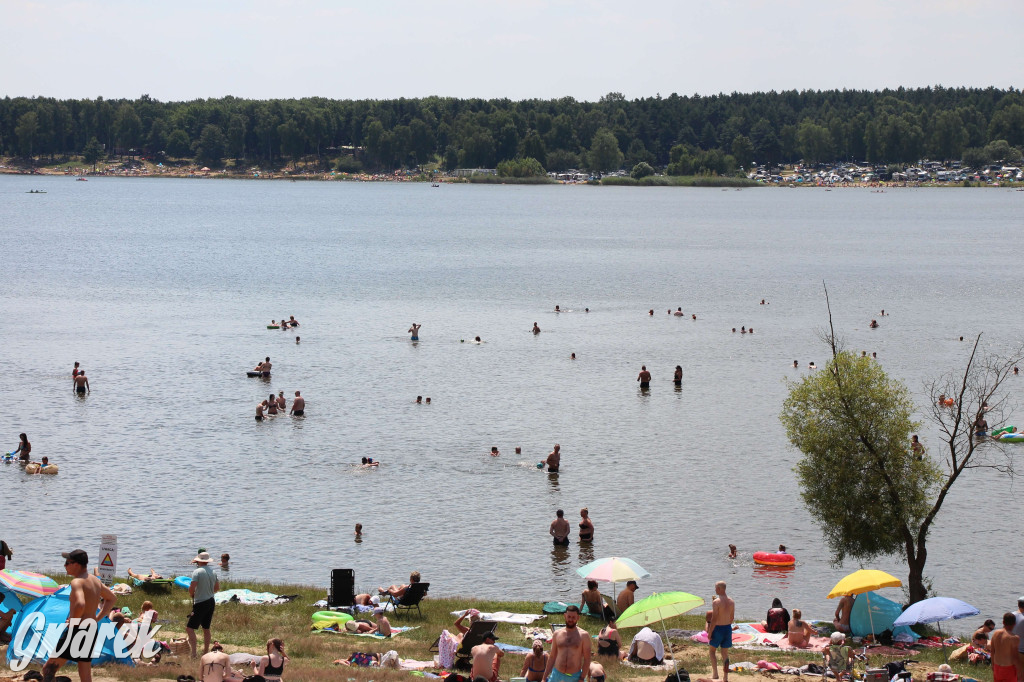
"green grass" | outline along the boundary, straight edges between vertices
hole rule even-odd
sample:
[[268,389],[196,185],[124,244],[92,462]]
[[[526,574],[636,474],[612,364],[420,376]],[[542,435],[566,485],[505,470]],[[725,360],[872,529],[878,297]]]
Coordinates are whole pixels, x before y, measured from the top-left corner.
[[[319,609],[310,605],[325,596],[323,587],[228,581],[221,582],[222,589],[247,588],[257,592],[300,595],[296,600],[283,605],[249,606],[233,603],[217,606],[212,626],[213,638],[221,642],[229,653],[237,651],[264,654],[266,641],[274,636],[283,639],[290,660],[284,676],[290,682],[408,680],[411,673],[335,666],[332,662],[356,651],[383,652],[394,648],[403,659],[430,660],[435,656],[428,650],[443,628],[454,632],[452,611],[473,607],[488,612],[541,613],[541,603],[521,601],[482,601],[467,597],[426,598],[421,604],[422,615],[403,613],[388,616],[393,626],[415,626],[419,628],[386,640],[310,632],[310,615]],[[148,590],[136,588],[132,595],[119,597],[116,605],[129,608],[137,616],[144,600],[152,601],[159,614],[160,640],[184,636],[184,625],[191,606],[186,590],[173,586]],[[106,666],[102,673],[124,681],[174,679],[181,674],[196,674],[194,663],[186,656],[165,656],[163,665],[132,668]],[[688,640],[671,642],[675,659],[696,677],[711,674],[707,647]],[[794,666],[822,662],[820,653],[733,650],[731,662],[766,660]],[[600,657],[609,680],[665,680],[665,673],[625,667],[605,657]],[[923,665],[914,669],[914,679],[923,679],[925,670],[934,670],[942,661],[941,648],[907,652],[906,657],[921,661]],[[497,629],[501,642],[529,646],[518,625],[499,624]],[[524,656],[505,654],[500,671],[501,680],[519,676]],[[981,680],[992,680],[991,669],[953,662],[954,672]],[[696,630],[703,628],[703,616],[686,615],[668,620],[666,627]],[[601,622],[585,616],[579,625],[593,635],[599,633]],[[537,627],[549,627],[551,622],[564,622],[557,614],[536,622]],[[867,667],[879,667],[893,658],[873,656]],[[627,647],[637,629],[622,629],[623,644]],[[750,676],[738,673],[737,679]],[[69,582],[66,575],[59,582]]]

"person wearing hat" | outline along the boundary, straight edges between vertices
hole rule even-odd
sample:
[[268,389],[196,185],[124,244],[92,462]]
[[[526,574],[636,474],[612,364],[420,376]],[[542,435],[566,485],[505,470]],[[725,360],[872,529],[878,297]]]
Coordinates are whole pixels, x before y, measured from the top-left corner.
[[186,624],[186,631],[192,658],[197,658],[197,644],[196,627],[202,627],[204,635],[204,655],[210,652],[211,638],[211,625],[215,607],[214,593],[220,590],[219,580],[213,570],[208,565],[212,559],[207,551],[202,551],[191,561],[199,566],[193,571],[189,592],[193,602],[193,607]]
[[83,550],[77,549],[61,555],[65,559],[64,568],[68,575],[72,576],[68,625],[62,634],[52,654],[42,669],[44,682],[53,682],[56,674],[67,661],[76,661],[81,682],[92,682],[91,663],[96,634],[98,630],[96,621],[102,620],[110,613],[116,601],[116,597],[106,585],[88,572],[88,554]]
[[494,644],[498,637],[493,631],[485,634],[483,642],[471,649],[472,663],[472,669],[471,676],[474,682],[497,682],[501,658],[504,653]]
[[372,634],[377,634],[383,636],[390,637],[392,633],[391,627],[389,621],[384,614],[384,609],[379,606],[373,609],[374,618],[376,622],[376,626],[368,632]]

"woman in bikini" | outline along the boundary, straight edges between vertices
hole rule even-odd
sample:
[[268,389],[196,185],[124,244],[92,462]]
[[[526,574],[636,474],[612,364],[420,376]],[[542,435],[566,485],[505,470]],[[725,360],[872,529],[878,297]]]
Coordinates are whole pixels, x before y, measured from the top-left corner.
[[597,655],[605,655],[612,656],[619,658],[621,647],[621,640],[620,635],[616,627],[616,620],[612,617],[600,632],[597,639],[598,646],[597,651]]
[[581,592],[581,605],[586,605],[591,616],[607,620],[614,617],[614,613],[608,605],[604,601],[603,597],[598,590],[596,581],[592,580],[588,580],[587,585],[588,589]]
[[791,646],[802,648],[807,647],[810,639],[813,635],[814,631],[806,621],[802,620],[802,613],[800,609],[794,608],[792,612],[792,618],[789,622],[787,636]]
[[267,640],[267,655],[260,658],[259,662],[255,667],[255,675],[261,675],[269,682],[281,682],[284,666],[289,660],[284,651],[284,645],[282,640],[278,638]]
[[583,508],[580,510],[581,520],[579,524],[579,539],[581,542],[586,541],[592,541],[594,533],[594,525],[592,521],[589,517],[589,513],[588,508]]
[[525,678],[528,682],[538,682],[542,680],[548,659],[548,655],[544,650],[542,641],[536,638],[533,643],[531,652],[527,654],[521,671],[520,676]]

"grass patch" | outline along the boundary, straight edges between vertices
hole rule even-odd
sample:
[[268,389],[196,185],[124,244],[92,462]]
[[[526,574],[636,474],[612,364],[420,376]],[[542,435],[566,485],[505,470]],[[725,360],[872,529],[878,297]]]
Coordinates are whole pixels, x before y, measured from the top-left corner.
[[[421,605],[422,615],[405,613],[388,616],[393,626],[415,626],[419,628],[386,640],[331,634],[315,634],[310,631],[310,615],[319,609],[310,605],[326,595],[322,587],[226,581],[221,582],[222,589],[248,588],[254,591],[300,595],[295,601],[283,605],[250,606],[234,603],[217,606],[212,625],[213,638],[224,644],[227,651],[265,654],[265,642],[274,636],[283,639],[290,659],[284,678],[289,682],[410,681],[410,672],[333,666],[333,660],[348,657],[353,651],[380,652],[395,649],[403,659],[431,660],[435,654],[428,650],[443,628],[454,632],[452,611],[473,607],[488,612],[541,613],[541,603],[521,601],[484,601],[466,597],[425,598]],[[139,614],[143,600],[152,601],[159,614],[160,640],[184,635],[184,625],[191,606],[187,591],[172,585],[167,589],[135,589],[132,595],[119,597],[117,604]],[[138,667],[104,666],[101,673],[108,679],[130,681],[175,679],[183,673],[197,676],[197,666],[186,656],[165,656],[163,665]],[[673,655],[687,671],[702,676],[711,674],[707,647],[688,640],[672,640]],[[820,653],[733,650],[731,662],[766,660],[794,666],[822,662]],[[609,680],[664,680],[666,673],[626,667],[607,657],[600,658]],[[914,668],[914,679],[923,679],[925,670],[934,670],[942,661],[941,648],[907,652],[906,657],[921,661],[922,665]],[[519,675],[525,656],[507,653],[502,660],[500,676],[504,681]],[[497,631],[503,643],[529,646],[518,625],[499,624]],[[704,627],[703,615],[687,615],[667,620],[667,627],[696,630]],[[992,680],[991,669],[953,662],[954,672],[981,680]],[[579,625],[595,636],[603,625],[597,620],[585,616]],[[540,627],[550,627],[550,623],[565,622],[556,614],[534,624]],[[867,666],[876,668],[893,659],[874,655]],[[620,633],[627,648],[637,629],[626,629]],[[70,579],[65,575],[57,580],[65,584]],[[752,677],[741,673],[737,679]]]
[[720,187],[731,188],[756,187],[760,184],[746,178],[738,178],[718,176],[697,175],[695,176],[649,176],[639,179],[628,177],[605,177],[600,180],[600,185],[617,186],[658,186],[665,187],[669,186],[680,187]]

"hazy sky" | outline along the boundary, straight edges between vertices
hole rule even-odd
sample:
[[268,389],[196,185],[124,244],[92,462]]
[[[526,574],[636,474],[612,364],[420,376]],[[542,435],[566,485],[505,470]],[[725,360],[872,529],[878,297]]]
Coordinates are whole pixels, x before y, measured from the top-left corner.
[[365,0],[361,3],[343,0],[0,0],[0,95],[23,96],[134,98],[144,93],[162,101],[228,96],[260,99],[317,96],[352,99],[427,96],[596,99],[613,90],[631,98],[657,95],[802,89],[914,87],[930,85],[1020,87],[1024,84],[1024,0],[670,0],[569,2],[558,0]]

